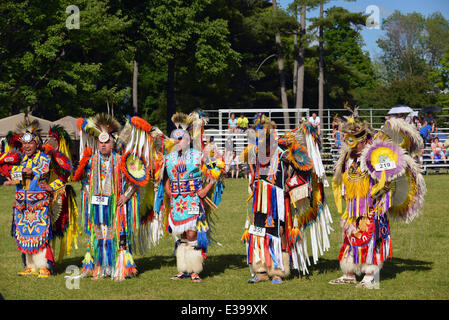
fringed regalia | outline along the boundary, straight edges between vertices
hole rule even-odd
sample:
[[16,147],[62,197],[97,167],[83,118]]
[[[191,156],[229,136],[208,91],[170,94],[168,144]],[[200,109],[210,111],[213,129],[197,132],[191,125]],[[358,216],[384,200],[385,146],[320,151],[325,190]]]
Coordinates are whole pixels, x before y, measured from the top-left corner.
[[[81,198],[81,210],[84,232],[89,235],[87,252],[83,261],[83,274],[93,274],[93,280],[109,275],[117,281],[123,280],[127,277],[134,277],[137,273],[137,268],[132,257],[135,246],[135,239],[141,226],[146,221],[148,212],[141,213],[141,197],[150,179],[150,167],[153,160],[149,146],[151,126],[144,120],[137,117],[129,118],[118,136],[120,126],[113,118],[106,115],[99,115],[93,118],[86,119],[80,118],[78,124],[82,138],[81,150],[83,156],[73,178],[76,181],[80,180],[82,185]],[[92,136],[101,140],[103,135],[107,138],[114,139],[115,148],[110,155],[102,155],[96,148],[96,143]],[[123,206],[116,205],[123,194],[128,199]]]
[[166,155],[165,159],[167,176],[170,181],[170,187],[172,200],[170,204],[169,227],[171,233],[179,235],[188,230],[196,230],[197,220],[200,215],[204,215],[204,207],[197,193],[202,187],[201,167],[202,153],[194,149],[190,149],[185,152],[179,151],[172,152]]
[[[38,120],[31,121],[26,117],[24,121],[18,124],[18,132],[9,134],[7,152],[0,157],[1,161],[0,165],[2,173],[9,179],[10,183],[16,185],[15,199],[11,232],[16,241],[26,269],[21,275],[36,275],[42,278],[47,278],[53,273],[55,261],[50,241],[56,237],[65,237],[69,234],[69,239],[64,242],[65,246],[60,248],[59,263],[76,238],[77,223],[73,215],[76,211],[66,203],[72,192],[66,192],[66,182],[72,171],[71,161],[64,153],[42,144],[40,134],[41,130]],[[24,143],[36,143],[36,150],[31,157],[22,152]],[[67,149],[66,143],[62,142],[57,144],[57,148],[62,146]],[[31,169],[31,175],[22,171],[26,168]],[[47,185],[49,189],[43,189],[43,185]],[[59,132],[66,132],[62,128]]]
[[[172,278],[177,279],[189,276],[195,281],[200,281],[199,274],[203,269],[203,261],[206,256],[208,247],[214,240],[212,236],[213,222],[211,215],[212,211],[216,209],[221,200],[221,195],[224,188],[221,176],[224,169],[223,161],[214,157],[204,155],[203,128],[207,120],[199,111],[188,114],[176,113],[172,119],[177,128],[165,142],[165,173],[167,188],[165,197],[164,206],[168,216],[166,224],[167,230],[176,237],[180,236],[175,245],[175,251],[177,262],[178,275]],[[156,202],[162,205],[163,190],[164,184],[160,182]],[[209,190],[206,196],[202,198],[197,193],[208,185]],[[197,235],[195,240],[189,239],[185,232],[193,232]],[[178,146],[184,144],[183,148]]]
[[246,161],[250,164],[252,193],[248,201],[252,198],[252,223],[248,216],[242,241],[246,242],[247,262],[254,277],[248,282],[256,282],[273,278],[273,282],[279,282],[290,274],[290,266],[304,274],[308,272],[310,264],[306,234],[306,230],[309,229],[314,263],[316,263],[320,255],[329,248],[328,234],[330,233],[332,220],[327,206],[323,187],[324,171],[319,152],[319,139],[313,127],[305,122],[301,127],[287,133],[275,141],[275,124],[265,117],[261,117],[260,121],[256,123],[255,131],[249,131],[249,144],[242,155],[242,161]]
[[[52,243],[53,250],[56,250],[56,239],[59,238],[59,253],[57,261],[59,264],[66,255],[70,255],[73,245],[77,250],[78,244],[77,238],[82,232],[78,223],[79,219],[79,214],[76,202],[76,194],[72,185],[66,184],[64,188],[59,189],[57,193],[52,198],[50,208],[50,212],[52,224],[52,232],[54,236]],[[69,182],[72,174],[72,171],[70,147],[72,142],[70,137],[66,130],[60,126],[56,125],[49,128],[49,138],[42,147],[51,158],[50,166],[52,169],[50,175],[50,182],[58,178],[65,183]]]
[[[343,228],[343,241],[338,258],[342,270],[346,275],[330,283],[355,283],[355,278],[351,275],[363,273],[367,274],[358,286],[365,287],[372,287],[376,284],[372,275],[379,274],[384,262],[393,256],[393,249],[388,218],[399,218],[408,223],[414,219],[422,209],[424,196],[426,188],[419,166],[413,158],[422,146],[422,140],[415,128],[400,119],[390,119],[376,134],[368,124],[357,122],[357,109],[353,114],[340,124],[341,129],[345,134],[345,143],[340,151],[339,158],[336,164],[332,185],[338,211],[343,214],[341,218],[341,224]],[[343,213],[341,201],[343,197],[346,205]]]

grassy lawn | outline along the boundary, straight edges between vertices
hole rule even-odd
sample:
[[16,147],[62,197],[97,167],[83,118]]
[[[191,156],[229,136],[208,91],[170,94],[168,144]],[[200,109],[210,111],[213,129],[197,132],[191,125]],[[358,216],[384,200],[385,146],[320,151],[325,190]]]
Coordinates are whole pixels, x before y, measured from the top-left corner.
[[[15,274],[24,268],[14,240],[10,235],[11,216],[14,191],[12,187],[0,186],[0,292],[4,299],[126,299],[134,300],[149,299],[171,299],[216,300],[229,299],[298,300],[321,299],[327,300],[364,299],[449,299],[449,293],[449,236],[449,176],[445,175],[426,176],[428,190],[424,214],[408,225],[396,222],[391,223],[393,258],[386,263],[381,273],[380,290],[367,290],[357,289],[353,286],[331,286],[328,281],[341,275],[337,258],[341,239],[341,229],[330,189],[325,189],[334,221],[333,226],[335,231],[330,235],[331,249],[322,256],[317,265],[309,267],[310,275],[304,280],[297,280],[298,274],[293,272],[291,278],[278,285],[268,283],[248,284],[249,270],[246,264],[245,247],[240,239],[243,232],[246,215],[247,184],[245,180],[227,180],[222,202],[217,213],[215,239],[222,244],[210,246],[202,277],[202,284],[193,283],[188,279],[173,281],[169,278],[176,273],[175,258],[172,254],[174,242],[171,236],[164,237],[159,245],[144,256],[134,255],[139,272],[139,277],[118,283],[107,279],[96,281],[81,278],[78,291],[66,289],[66,268],[70,265],[80,266],[85,252],[86,235],[79,236],[79,248],[75,250],[56,267],[56,274],[49,279],[40,280],[35,277],[20,277]],[[60,251],[56,247],[55,256]],[[79,184],[74,187],[79,191]]]

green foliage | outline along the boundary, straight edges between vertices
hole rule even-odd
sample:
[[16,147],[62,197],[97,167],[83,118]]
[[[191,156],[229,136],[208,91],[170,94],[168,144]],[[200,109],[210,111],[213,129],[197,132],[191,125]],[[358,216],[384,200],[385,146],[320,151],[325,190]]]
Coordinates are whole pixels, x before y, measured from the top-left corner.
[[421,75],[429,70],[424,56],[425,50],[424,41],[425,19],[420,13],[413,12],[405,15],[398,11],[395,12],[383,20],[382,27],[385,33],[385,37],[381,38],[377,42],[379,46],[383,51],[382,60],[388,71],[388,78],[397,80],[404,79],[409,75]]
[[373,79],[374,71],[369,57],[367,53],[362,51],[363,41],[360,31],[366,20],[366,16],[360,13],[352,13],[341,7],[333,7],[328,9],[323,23],[325,59],[325,76],[326,82],[325,89],[328,94],[328,105],[333,106],[342,107],[347,100],[351,105],[360,104],[356,98],[358,91],[366,89],[372,89],[374,85]]
[[[299,31],[298,9],[305,4],[307,11],[319,7],[321,0],[292,0],[287,11],[279,7],[275,16],[271,2],[266,0],[186,0],[115,0],[111,1],[77,0],[20,1],[6,0],[0,2],[0,89],[1,118],[20,111],[30,111],[39,116],[52,120],[68,115],[87,116],[108,110],[119,118],[132,113],[132,85],[134,60],[138,65],[138,115],[165,129],[168,115],[175,108],[186,113],[199,106],[204,109],[233,108],[278,108],[281,104],[275,40],[276,31],[280,32],[282,41],[287,91],[290,106],[294,105],[292,89],[295,57],[292,33]],[[446,107],[449,102],[446,76],[448,59],[443,57],[449,45],[449,22],[438,12],[425,17],[418,13],[404,14],[398,11],[387,17],[382,24],[385,36],[378,41],[383,55],[375,60],[362,50],[363,42],[360,32],[367,17],[362,13],[349,11],[340,7],[328,7],[331,1],[324,0],[325,16],[321,19],[308,17],[306,33],[301,41],[305,44],[304,107],[316,108],[318,100],[318,57],[316,27],[323,26],[325,81],[325,108],[341,107],[345,101],[363,108],[386,107],[401,103],[418,107],[422,104],[436,103]],[[76,5],[80,11],[80,29],[68,29],[65,24],[70,15],[65,9],[70,5]]]
[[[3,116],[18,111],[31,111],[37,115],[53,120],[66,115],[82,116],[105,110],[105,101],[97,101],[95,92],[105,86],[113,87],[117,83],[123,83],[123,76],[129,77],[125,53],[128,49],[121,34],[131,25],[119,11],[110,13],[107,1],[58,1],[3,1],[0,5],[0,24],[6,26],[2,31],[0,42],[1,59],[0,64],[0,100]],[[70,29],[66,28],[66,20],[69,16],[65,11],[68,5],[77,5],[80,10],[80,29]]]
[[443,107],[449,107],[449,45],[448,45],[444,54],[438,61],[440,68],[437,69],[431,74],[430,79],[435,85],[437,89],[437,104]]

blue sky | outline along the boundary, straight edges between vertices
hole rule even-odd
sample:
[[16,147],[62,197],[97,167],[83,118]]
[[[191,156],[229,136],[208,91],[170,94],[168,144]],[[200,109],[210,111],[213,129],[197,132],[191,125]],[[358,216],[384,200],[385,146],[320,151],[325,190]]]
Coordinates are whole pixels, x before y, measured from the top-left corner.
[[[449,0],[403,0],[399,1],[389,0],[359,0],[350,2],[341,0],[334,0],[326,4],[325,7],[340,6],[345,8],[352,12],[364,12],[368,6],[375,6],[379,8],[380,23],[387,17],[396,10],[398,10],[405,14],[412,12],[417,12],[427,16],[434,12],[439,11],[442,13],[445,18],[449,20]],[[381,53],[381,51],[376,44],[376,40],[381,37],[382,37],[383,33],[381,29],[372,29],[364,28],[361,32],[365,42],[365,46],[364,49],[369,51],[372,58]],[[319,7],[318,9],[306,12],[308,17],[314,17],[319,16]],[[285,8],[293,1],[289,0],[278,0],[279,5],[283,8]]]

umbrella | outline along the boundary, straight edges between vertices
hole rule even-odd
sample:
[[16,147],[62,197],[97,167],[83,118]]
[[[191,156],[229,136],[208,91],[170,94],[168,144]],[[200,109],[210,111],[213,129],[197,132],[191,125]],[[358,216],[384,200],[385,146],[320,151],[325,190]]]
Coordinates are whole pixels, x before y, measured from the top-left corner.
[[418,117],[419,113],[418,111],[414,111],[412,112],[407,116],[414,117],[416,117],[414,116]]
[[408,114],[414,111],[414,110],[407,106],[402,105],[398,105],[390,109],[391,110],[387,113],[390,114]]
[[438,106],[428,106],[423,108],[419,111],[423,113],[436,112],[440,112],[442,111],[442,107]]

